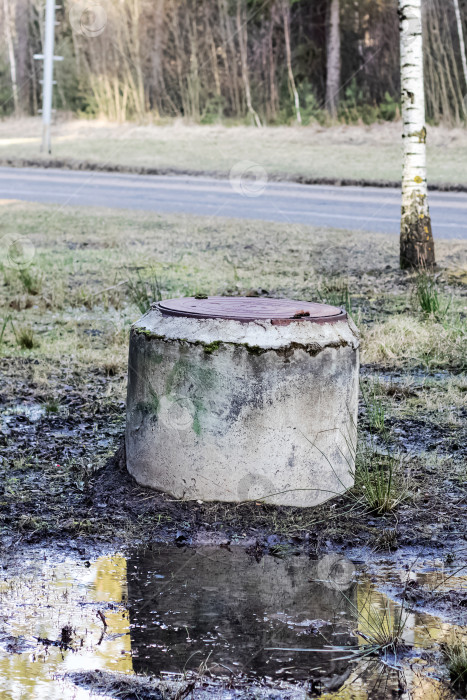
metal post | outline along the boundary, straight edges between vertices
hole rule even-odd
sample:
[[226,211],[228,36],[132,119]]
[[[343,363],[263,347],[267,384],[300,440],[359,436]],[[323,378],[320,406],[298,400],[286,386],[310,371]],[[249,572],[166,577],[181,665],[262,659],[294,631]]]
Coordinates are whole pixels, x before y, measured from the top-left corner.
[[51,124],[52,104],[53,76],[54,48],[55,16],[55,0],[46,0],[45,31],[44,54],[43,87],[43,104],[42,108],[43,128],[41,151],[50,153],[51,149],[50,128]]

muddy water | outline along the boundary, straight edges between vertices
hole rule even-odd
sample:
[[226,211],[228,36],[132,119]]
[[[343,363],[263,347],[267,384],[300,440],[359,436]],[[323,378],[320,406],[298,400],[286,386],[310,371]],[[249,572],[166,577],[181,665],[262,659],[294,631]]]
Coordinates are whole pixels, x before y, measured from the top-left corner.
[[[388,669],[382,688],[380,663],[341,660],[364,641],[356,632],[369,636],[378,610],[397,617],[399,606],[386,599],[349,561],[326,558],[316,562],[302,556],[252,558],[240,547],[191,548],[163,547],[150,551],[138,550],[125,557],[120,554],[101,556],[91,561],[77,558],[59,562],[43,551],[21,565],[21,573],[4,571],[0,585],[0,698],[47,700],[97,697],[88,690],[75,685],[65,674],[86,670],[118,671],[127,674],[175,674],[207,668],[212,678],[241,677],[255,683],[262,678],[271,685],[285,683],[322,691],[328,698],[384,698],[400,692],[401,684],[399,674]],[[436,643],[447,637],[452,627],[429,615],[409,614],[402,634],[412,649],[404,682],[414,697],[445,698],[439,672],[419,656],[423,649],[436,650]]]

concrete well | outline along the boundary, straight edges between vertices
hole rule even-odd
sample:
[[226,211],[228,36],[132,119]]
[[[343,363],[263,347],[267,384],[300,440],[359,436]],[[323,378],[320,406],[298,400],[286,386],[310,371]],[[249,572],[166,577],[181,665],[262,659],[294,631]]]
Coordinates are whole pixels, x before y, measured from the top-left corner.
[[274,299],[212,297],[205,299],[168,300],[155,305],[132,327],[130,340],[126,438],[127,468],[138,482],[181,498],[238,502],[253,499],[271,503],[306,507],[316,505],[353,486],[358,394],[358,334],[352,322],[341,309],[325,305]]

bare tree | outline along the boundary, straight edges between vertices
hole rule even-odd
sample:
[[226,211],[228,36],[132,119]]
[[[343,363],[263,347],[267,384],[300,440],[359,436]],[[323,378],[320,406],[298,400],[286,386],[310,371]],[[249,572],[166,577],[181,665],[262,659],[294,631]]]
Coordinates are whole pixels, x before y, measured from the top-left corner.
[[453,0],[455,9],[456,19],[459,38],[460,47],[461,59],[463,70],[464,77],[466,86],[467,86],[467,61],[463,28],[461,15],[459,3],[459,0]]
[[340,20],[340,7],[339,0],[330,0],[329,15],[329,22],[327,42],[327,68],[326,91],[326,103],[327,109],[332,118],[337,118],[338,98],[340,86],[341,62]]
[[248,57],[247,53],[248,49],[247,20],[243,15],[243,0],[237,0],[237,12],[236,16],[237,20],[237,31],[240,50],[240,59],[245,93],[245,97],[248,111],[252,116],[257,127],[261,127],[262,125],[259,117],[252,105],[251,92],[248,68]]
[[166,91],[163,72],[163,53],[165,0],[157,0],[150,5],[153,14],[149,17],[152,21],[150,26],[151,30],[152,46],[150,52],[151,82],[148,80],[150,93],[148,102],[154,111],[159,117],[162,112],[163,96]]
[[15,12],[15,26],[16,44],[15,48],[16,60],[16,68],[18,91],[18,101],[20,111],[24,113],[28,112],[30,104],[30,88],[29,83],[31,75],[30,68],[30,39],[29,30],[30,8],[29,0],[15,0],[16,11]]
[[[284,120],[292,108],[296,123],[304,119],[304,104],[311,119],[322,102],[334,119],[338,113],[340,89],[344,84],[350,87],[344,115],[351,121],[372,113],[382,104],[392,119],[398,115],[399,64],[396,50],[400,34],[393,0],[189,0],[97,0],[90,3],[65,0],[63,16],[83,11],[76,26],[62,20],[56,27],[57,43],[65,57],[58,76],[59,106],[117,119],[146,119],[146,115],[183,116],[197,121],[216,114],[235,119],[248,113],[255,124]],[[458,125],[467,115],[465,98],[467,58],[462,43],[463,0],[424,0],[425,55],[425,88],[427,119]],[[40,53],[43,42],[43,0],[0,0],[1,41],[9,72],[5,77],[11,100],[2,113],[12,111],[15,99],[24,113],[37,110],[39,65],[34,63],[33,54]],[[387,109],[388,98],[394,110]]]
[[11,80],[14,109],[15,113],[18,114],[19,110],[17,75],[17,67],[14,46],[12,28],[12,20],[10,11],[9,0],[3,0],[4,20],[5,38],[7,47],[10,66],[10,76]]
[[290,4],[289,0],[282,0],[282,4],[281,7],[283,20],[287,67],[289,85],[294,101],[297,123],[301,124],[302,122],[299,97],[295,82],[292,66],[290,32]]
[[427,196],[426,163],[426,141],[425,110],[421,0],[399,0],[401,83],[401,92],[404,152],[402,186],[402,209],[400,243],[400,268],[425,268],[433,266],[435,262],[434,245]]

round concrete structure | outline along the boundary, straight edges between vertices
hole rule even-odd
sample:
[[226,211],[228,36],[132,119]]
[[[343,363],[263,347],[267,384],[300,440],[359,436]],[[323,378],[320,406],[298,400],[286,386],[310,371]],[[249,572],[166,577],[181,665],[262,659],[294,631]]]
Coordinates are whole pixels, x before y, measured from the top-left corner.
[[177,498],[240,502],[253,499],[271,503],[306,507],[316,505],[352,487],[353,477],[358,395],[358,333],[341,308],[290,300],[212,297],[203,299],[168,300],[155,305],[132,327],[130,340],[126,438],[127,468],[139,483],[171,494]]

